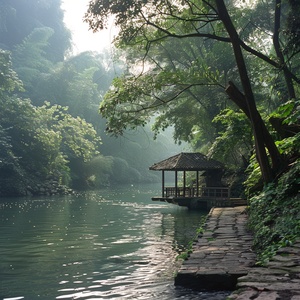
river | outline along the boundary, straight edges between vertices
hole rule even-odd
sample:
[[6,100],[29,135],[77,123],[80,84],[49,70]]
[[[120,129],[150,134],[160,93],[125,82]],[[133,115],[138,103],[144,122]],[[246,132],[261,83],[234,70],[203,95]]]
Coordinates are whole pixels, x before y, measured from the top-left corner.
[[197,292],[174,286],[174,275],[178,267],[176,256],[184,250],[195,234],[195,230],[200,224],[203,213],[192,211],[169,204],[152,202],[150,197],[159,194],[159,186],[147,185],[124,187],[87,192],[79,196],[64,196],[28,198],[0,198],[0,298],[13,300],[24,299],[32,300],[65,299],[202,299],[218,300],[226,298],[227,293],[213,293]]

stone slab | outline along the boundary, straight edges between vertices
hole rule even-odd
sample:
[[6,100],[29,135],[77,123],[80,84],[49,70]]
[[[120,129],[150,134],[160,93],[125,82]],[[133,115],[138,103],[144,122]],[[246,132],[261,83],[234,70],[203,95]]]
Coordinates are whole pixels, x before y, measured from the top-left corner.
[[[183,262],[182,266],[175,279],[175,285],[179,285],[200,290],[202,289],[209,290],[234,290],[238,278],[247,274],[249,269],[255,262],[255,254],[251,251],[252,241],[251,235],[246,231],[246,223],[247,219],[245,213],[245,207],[240,207],[213,208],[210,212],[205,225],[205,230],[203,234],[193,246],[193,252],[190,256],[187,261]],[[185,266],[198,265],[198,270],[195,275],[194,269],[189,273]],[[241,233],[247,233],[245,238],[241,238]]]
[[[258,295],[254,295],[249,299],[258,300],[300,300],[300,249],[296,247],[285,247],[278,251],[277,253],[265,267],[253,267],[246,276],[239,278],[237,286],[239,290],[230,295],[228,299],[236,300],[237,299],[244,299],[245,291],[253,290],[254,291],[259,291]],[[284,253],[284,256],[280,255]]]

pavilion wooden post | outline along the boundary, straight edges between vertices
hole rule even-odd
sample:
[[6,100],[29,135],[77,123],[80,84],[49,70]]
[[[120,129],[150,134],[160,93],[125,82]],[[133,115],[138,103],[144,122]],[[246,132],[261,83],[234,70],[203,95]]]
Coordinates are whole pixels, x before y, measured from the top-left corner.
[[175,174],[175,197],[179,196],[178,195],[178,173],[176,169]]
[[165,196],[165,175],[164,177],[165,174],[163,169],[162,171],[162,198],[166,197]]
[[196,195],[198,198],[199,194],[199,171],[196,171]]
[[183,197],[185,197],[186,187],[186,171],[183,171]]

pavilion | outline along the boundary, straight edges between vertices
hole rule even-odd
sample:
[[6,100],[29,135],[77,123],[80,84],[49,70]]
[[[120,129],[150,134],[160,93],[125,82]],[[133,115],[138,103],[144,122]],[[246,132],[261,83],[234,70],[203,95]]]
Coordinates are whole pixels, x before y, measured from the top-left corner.
[[[192,204],[198,206],[204,203],[204,206],[209,207],[219,200],[229,200],[230,196],[230,189],[224,186],[221,181],[224,170],[224,166],[221,162],[211,159],[200,153],[188,153],[184,152],[166,159],[160,162],[154,164],[148,169],[162,172],[162,195],[157,197],[153,197],[152,200],[157,201],[164,201],[190,207]],[[175,172],[175,183],[173,187],[166,186],[165,179],[165,172],[169,171]],[[187,184],[187,172],[194,172],[195,180],[191,183]],[[200,184],[200,176],[204,176],[204,180],[202,180],[202,184]],[[179,183],[179,173],[181,172],[182,178]]]

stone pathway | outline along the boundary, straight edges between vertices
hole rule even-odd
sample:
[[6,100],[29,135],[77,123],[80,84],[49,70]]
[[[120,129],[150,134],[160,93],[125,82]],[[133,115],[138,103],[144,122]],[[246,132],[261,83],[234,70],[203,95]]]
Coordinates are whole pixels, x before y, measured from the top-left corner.
[[246,223],[247,217],[245,213],[245,206],[238,206],[240,207],[213,208],[210,213],[204,228],[205,232],[193,246],[193,252],[188,259],[182,265],[175,279],[175,285],[179,285],[199,290],[234,290],[238,278],[247,275],[250,267],[254,265],[256,256],[251,250],[252,240],[252,236],[246,229]]
[[264,267],[253,267],[246,276],[239,278],[237,286],[238,290],[231,295],[228,299],[237,300],[245,300],[249,299],[264,300],[300,300],[300,240],[291,247],[281,248],[269,263]]
[[247,217],[245,213],[245,207],[237,207],[215,208],[211,210],[204,227],[204,234],[200,236],[193,246],[193,251],[188,260],[184,261],[175,279],[175,285],[179,285],[198,290],[236,290],[226,299],[237,300],[300,300],[300,240],[295,243],[292,247],[281,248],[269,263],[264,267],[258,267],[255,265],[256,255],[251,251],[252,241],[252,236],[246,229],[246,225]]

